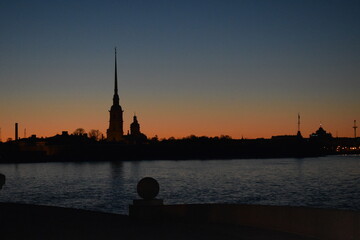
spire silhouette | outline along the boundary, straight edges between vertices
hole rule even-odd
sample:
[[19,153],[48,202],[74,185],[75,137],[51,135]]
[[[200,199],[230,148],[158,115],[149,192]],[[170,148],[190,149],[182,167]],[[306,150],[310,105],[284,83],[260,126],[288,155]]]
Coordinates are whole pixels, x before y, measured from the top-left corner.
[[114,86],[114,90],[113,105],[119,105],[119,98],[118,91],[117,74],[117,55],[116,46],[115,49],[115,71]]
[[122,140],[123,132],[123,111],[119,103],[118,87],[117,78],[117,56],[116,47],[115,49],[115,72],[114,85],[114,89],[113,104],[110,110],[110,116],[109,127],[107,131],[107,140],[110,141],[120,141]]

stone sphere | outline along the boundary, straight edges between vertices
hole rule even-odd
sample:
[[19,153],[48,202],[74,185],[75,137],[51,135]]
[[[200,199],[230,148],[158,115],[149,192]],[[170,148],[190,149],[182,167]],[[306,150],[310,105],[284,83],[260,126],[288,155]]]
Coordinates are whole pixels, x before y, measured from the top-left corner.
[[138,182],[137,187],[137,192],[139,196],[145,200],[151,200],[155,198],[158,195],[159,191],[159,183],[153,178],[149,177],[145,177]]

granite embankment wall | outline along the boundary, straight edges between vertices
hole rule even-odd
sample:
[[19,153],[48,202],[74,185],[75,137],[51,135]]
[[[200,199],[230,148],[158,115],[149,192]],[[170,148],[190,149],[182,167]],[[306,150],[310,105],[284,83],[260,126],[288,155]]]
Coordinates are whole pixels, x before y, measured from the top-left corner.
[[256,227],[287,232],[320,239],[334,239],[351,240],[360,239],[360,212],[356,211],[337,210],[327,209],[319,209],[303,207],[272,206],[250,205],[216,204],[198,204],[190,205],[173,205],[151,206],[130,206],[130,217],[146,219],[155,219],[163,221],[189,221],[239,225]]

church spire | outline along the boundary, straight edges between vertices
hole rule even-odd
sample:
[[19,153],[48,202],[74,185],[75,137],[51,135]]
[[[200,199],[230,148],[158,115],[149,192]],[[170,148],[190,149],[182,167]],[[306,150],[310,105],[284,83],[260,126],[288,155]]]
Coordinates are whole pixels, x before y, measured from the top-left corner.
[[114,86],[114,90],[113,105],[119,105],[119,97],[118,92],[117,75],[117,57],[116,46],[115,49],[115,73]]
[[115,68],[114,89],[113,104],[111,107],[110,111],[110,116],[109,127],[107,130],[107,140],[109,141],[113,141],[118,142],[123,140],[123,111],[119,103],[118,87],[117,78],[117,56],[116,47],[115,49]]
[[118,94],[117,78],[117,57],[116,46],[115,49],[115,90],[114,94]]

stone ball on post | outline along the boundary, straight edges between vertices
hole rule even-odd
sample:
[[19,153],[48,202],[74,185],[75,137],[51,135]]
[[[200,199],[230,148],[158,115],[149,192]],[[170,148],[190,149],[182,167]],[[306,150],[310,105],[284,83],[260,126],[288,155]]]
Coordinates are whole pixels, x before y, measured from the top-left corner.
[[149,177],[145,177],[140,180],[137,185],[137,192],[140,197],[145,200],[150,200],[155,199],[159,192],[159,183],[153,178]]

